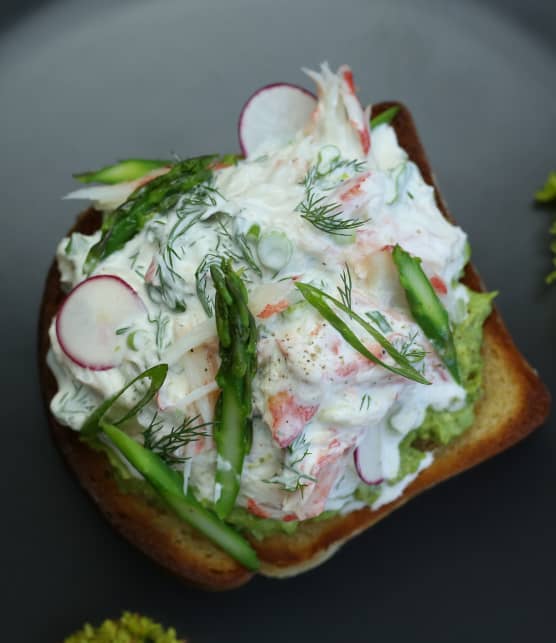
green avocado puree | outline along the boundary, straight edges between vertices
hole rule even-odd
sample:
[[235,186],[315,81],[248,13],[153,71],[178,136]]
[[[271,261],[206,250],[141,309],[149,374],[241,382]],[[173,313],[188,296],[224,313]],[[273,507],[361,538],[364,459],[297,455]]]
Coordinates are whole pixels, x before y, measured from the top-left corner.
[[[453,329],[454,341],[462,384],[468,394],[465,405],[457,411],[435,411],[429,407],[422,425],[409,433],[400,444],[400,466],[397,476],[382,484],[394,484],[417,470],[425,452],[415,446],[425,443],[430,447],[446,445],[470,427],[474,419],[474,406],[481,395],[482,385],[482,369],[483,363],[481,353],[484,322],[490,313],[492,300],[496,293],[479,293],[469,290],[468,315]],[[243,508],[235,507],[227,519],[228,522],[249,533],[259,540],[276,533],[293,534],[301,521],[292,521],[288,522],[255,516]],[[116,455],[102,444],[98,443],[94,446],[105,451],[118,474],[118,478],[125,488],[132,492],[141,490],[148,495],[151,490],[145,483],[132,477]],[[381,489],[380,485],[369,486],[362,483],[355,492],[355,498],[371,505],[378,499]],[[325,512],[312,521],[324,520],[337,512]]]
[[[474,421],[474,407],[481,394],[483,360],[481,354],[484,322],[490,313],[492,300],[496,293],[479,293],[469,290],[468,315],[454,329],[454,340],[462,384],[468,394],[465,405],[457,411],[436,411],[429,408],[423,424],[405,437],[400,444],[400,466],[397,476],[384,484],[394,484],[406,476],[416,471],[425,453],[414,446],[417,441],[438,446],[445,445],[468,429]],[[277,533],[292,534],[300,523],[295,521],[287,522],[257,517],[242,509],[236,508],[229,519],[238,527],[249,531],[258,539]],[[355,498],[371,505],[379,498],[381,487],[361,484],[355,492]],[[335,512],[326,512],[315,520],[322,520]]]
[[105,620],[97,629],[87,624],[79,631],[65,639],[64,643],[181,643],[172,627],[167,630],[147,617],[125,611],[119,620]]

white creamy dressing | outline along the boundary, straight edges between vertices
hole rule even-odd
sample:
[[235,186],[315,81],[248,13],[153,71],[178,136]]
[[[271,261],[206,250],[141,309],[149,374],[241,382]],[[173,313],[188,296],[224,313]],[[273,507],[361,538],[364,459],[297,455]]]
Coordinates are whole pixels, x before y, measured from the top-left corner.
[[[163,434],[186,416],[200,416],[199,421],[211,422],[218,393],[214,380],[219,364],[216,333],[197,296],[195,273],[206,255],[234,250],[233,235],[247,234],[255,223],[263,234],[277,230],[289,238],[294,249],[288,263],[276,274],[263,267],[262,278],[247,266],[245,276],[253,313],[259,315],[258,370],[254,380],[253,446],[246,458],[237,503],[258,515],[286,520],[311,518],[327,510],[351,511],[364,505],[353,496],[361,481],[354,468],[354,450],[371,431],[377,446],[377,478],[396,479],[400,463],[399,445],[403,437],[422,423],[427,408],[456,410],[465,402],[465,391],[457,385],[410,314],[391,257],[391,247],[396,244],[420,258],[427,276],[447,290],[439,295],[453,322],[465,314],[466,290],[456,282],[465,262],[465,234],[443,218],[435,202],[434,194],[398,143],[393,128],[385,124],[373,129],[368,155],[356,126],[354,97],[342,77],[324,66],[319,74],[311,73],[319,89],[319,105],[309,125],[288,144],[271,141],[238,165],[214,171],[214,201],[182,235],[175,232],[190,219],[179,217],[179,206],[167,215],[153,218],[133,240],[99,264],[93,274],[117,274],[137,291],[149,312],[146,318],[134,326],[134,350],[128,347],[122,365],[105,371],[92,371],[76,365],[62,352],[52,325],[49,362],[60,387],[50,406],[58,420],[78,431],[87,414],[103,399],[119,391],[135,374],[165,359],[171,363],[168,378],[158,396],[136,419],[145,428],[156,414]],[[293,279],[312,283],[335,295],[347,263],[353,280],[352,307],[359,315],[378,310],[391,329],[384,335],[399,349],[426,352],[416,365],[432,383],[429,387],[393,374],[358,354],[298,293]],[[295,210],[306,197],[305,176],[316,166],[323,176],[313,184],[316,196],[341,204],[342,216],[365,222],[345,238],[320,231]],[[216,451],[210,434],[183,449],[185,482],[201,498],[212,500],[220,494],[214,483]],[[70,248],[64,238],[57,253],[63,284],[70,289],[86,278],[81,269],[89,249],[99,238],[99,233],[89,236],[73,234]],[[417,474],[383,486],[375,507],[394,500]],[[383,360],[389,360],[369,334],[350,324],[367,347]],[[216,211],[225,211],[224,228],[215,222]],[[132,404],[134,392],[128,391],[122,402]],[[172,311],[177,302],[186,306],[185,312]],[[422,460],[421,468],[430,465],[432,454]],[[173,263],[169,271],[168,252],[171,244]],[[342,166],[327,172],[339,158]],[[214,292],[208,279],[207,292],[210,298]]]

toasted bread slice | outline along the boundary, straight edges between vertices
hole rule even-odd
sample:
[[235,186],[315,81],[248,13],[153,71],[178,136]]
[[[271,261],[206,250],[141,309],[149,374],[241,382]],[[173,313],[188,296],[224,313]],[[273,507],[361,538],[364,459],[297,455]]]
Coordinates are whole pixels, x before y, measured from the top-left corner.
[[[261,560],[261,572],[267,576],[288,577],[312,568],[327,559],[344,543],[422,491],[481,462],[516,443],[540,425],[548,414],[550,399],[547,389],[516,348],[498,312],[494,310],[484,325],[484,396],[477,404],[475,422],[471,428],[449,445],[438,450],[434,462],[420,474],[398,499],[375,511],[368,508],[322,521],[302,523],[293,535],[274,535],[253,543]],[[81,483],[114,527],[127,539],[161,564],[185,580],[208,589],[222,590],[240,586],[251,578],[252,574],[197,532],[142,495],[123,491],[105,455],[91,449],[81,442],[77,433],[57,423],[48,408],[58,386],[46,363],[46,355],[49,347],[48,328],[63,298],[57,267],[54,262],[47,277],[39,320],[39,364],[43,393],[55,441]],[[410,113],[403,105],[393,122],[400,144],[420,169],[425,181],[434,187],[439,208],[447,219],[452,220],[440,195]],[[72,230],[90,234],[100,226],[100,214],[92,208],[80,215]],[[463,281],[475,291],[485,289],[474,267],[468,266]],[[374,116],[397,103],[383,103],[374,107]]]

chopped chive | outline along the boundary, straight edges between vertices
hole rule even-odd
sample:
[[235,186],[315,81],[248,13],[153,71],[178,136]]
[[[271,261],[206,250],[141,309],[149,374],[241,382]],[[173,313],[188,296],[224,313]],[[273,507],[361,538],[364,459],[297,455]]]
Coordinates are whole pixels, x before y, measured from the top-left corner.
[[385,110],[381,113],[370,120],[370,124],[371,130],[381,124],[387,124],[391,123],[400,110],[400,106],[396,105]]

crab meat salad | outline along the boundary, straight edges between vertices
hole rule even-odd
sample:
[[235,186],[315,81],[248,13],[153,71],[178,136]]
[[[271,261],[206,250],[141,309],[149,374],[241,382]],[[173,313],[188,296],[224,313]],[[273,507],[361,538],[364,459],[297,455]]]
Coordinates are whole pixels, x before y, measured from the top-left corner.
[[251,541],[278,532],[294,533],[303,522],[392,503],[435,457],[435,449],[452,441],[473,423],[473,406],[480,396],[482,324],[490,311],[492,295],[472,292],[459,281],[470,254],[465,232],[442,217],[433,191],[399,144],[392,123],[398,108],[387,109],[373,119],[358,99],[351,70],[345,65],[334,72],[324,63],[318,72],[306,71],[316,85],[316,95],[289,84],[268,85],[251,95],[238,120],[242,155],[210,155],[180,160],[129,160],[76,176],[85,186],[65,198],[88,198],[103,215],[102,227],[92,235],[74,233],[61,241],[56,255],[62,284],[68,293],[51,325],[48,362],[59,386],[50,406],[56,420],[107,452],[121,482],[140,480],[161,496],[169,508],[251,570],[259,566]]

